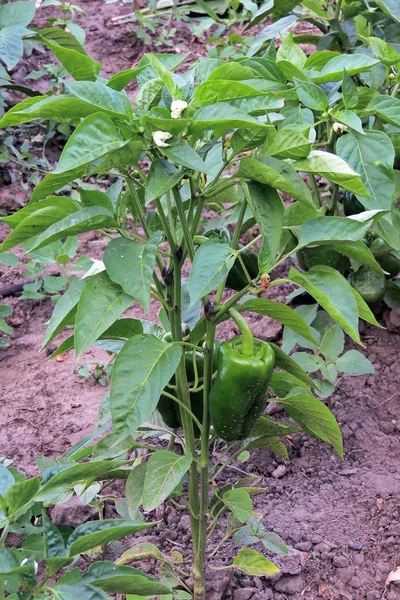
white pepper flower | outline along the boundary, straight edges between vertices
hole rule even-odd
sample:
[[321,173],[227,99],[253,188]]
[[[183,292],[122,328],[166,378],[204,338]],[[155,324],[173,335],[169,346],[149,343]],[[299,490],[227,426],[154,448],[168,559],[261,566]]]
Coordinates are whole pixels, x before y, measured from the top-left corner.
[[336,134],[340,135],[344,132],[348,131],[348,127],[345,125],[341,123],[336,122],[334,123],[333,124],[333,130],[334,130]]
[[167,147],[171,145],[166,143],[166,139],[167,140],[173,137],[170,133],[161,131],[156,131],[152,134],[154,142],[157,146],[162,148]]
[[174,100],[171,105],[171,118],[177,119],[180,118],[182,112],[187,108],[188,104],[186,101],[180,100]]

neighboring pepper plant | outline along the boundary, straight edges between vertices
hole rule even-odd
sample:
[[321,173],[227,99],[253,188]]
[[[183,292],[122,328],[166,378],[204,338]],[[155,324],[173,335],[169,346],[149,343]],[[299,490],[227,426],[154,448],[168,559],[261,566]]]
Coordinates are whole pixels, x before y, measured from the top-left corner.
[[[369,71],[381,60],[355,56],[327,56],[318,63],[295,66],[288,60],[278,60],[273,50],[261,57],[229,62],[207,58],[182,71],[183,56],[165,54],[143,56],[137,67],[114,75],[107,81],[97,78],[100,68],[66,32],[45,31],[39,34],[76,81],[65,81],[66,94],[27,100],[12,108],[0,122],[4,128],[31,120],[49,118],[75,126],[56,167],[35,188],[29,204],[13,216],[11,233],[0,248],[3,252],[29,239],[31,252],[66,237],[93,230],[103,231],[110,239],[98,272],[85,280],[76,280],[59,300],[46,330],[45,347],[67,326],[74,326],[73,334],[53,354],[75,348],[78,359],[94,343],[112,347],[117,355],[111,372],[110,411],[113,431],[106,444],[110,455],[134,448],[139,436],[168,434],[169,449],[159,449],[146,443],[147,454],[124,469],[113,468],[113,477],[128,476],[126,509],[134,517],[139,509],[149,514],[168,498],[190,513],[194,559],[192,568],[194,600],[205,600],[206,546],[220,517],[229,512],[243,525],[253,516],[251,495],[260,491],[245,479],[227,487],[210,486],[236,457],[257,446],[287,457],[287,448],[280,438],[301,429],[328,443],[343,457],[341,435],[333,414],[313,393],[320,386],[279,346],[255,339],[243,315],[249,312],[271,317],[312,343],[318,343],[307,321],[291,307],[267,297],[271,287],[289,283],[306,290],[344,332],[362,346],[358,328],[359,319],[379,325],[367,304],[337,269],[318,265],[303,273],[292,267],[285,278],[277,278],[277,268],[301,248],[327,244],[351,258],[383,271],[362,239],[373,224],[395,246],[398,233],[392,224],[400,217],[394,203],[393,144],[383,130],[363,131],[361,120],[397,120],[396,112],[385,103],[400,104],[396,97],[383,95],[371,88],[358,96],[354,91],[356,73]],[[103,192],[71,198],[54,194],[70,181],[95,174],[118,176],[122,181],[121,194],[113,198]],[[254,549],[242,548],[228,567],[253,575],[271,576],[279,569]],[[362,151],[369,167],[378,155],[383,165],[380,184],[355,161],[354,149],[365,141],[372,146],[372,157]],[[338,198],[343,189],[357,194],[367,210],[350,217],[338,217]],[[149,312],[151,301],[159,306],[159,323],[120,317],[136,302]],[[229,318],[240,328],[243,337],[216,345],[216,327]],[[169,426],[153,415],[162,398],[170,399],[177,407],[177,421]],[[278,399],[295,425],[260,416],[267,402]],[[351,94],[350,129],[336,143],[334,123]],[[226,289],[227,279],[237,260],[247,278],[239,291]],[[258,255],[258,273],[250,276],[242,256],[249,249]],[[204,235],[217,222],[232,229],[231,238]],[[123,90],[134,78],[139,83],[134,108]],[[47,472],[43,486],[56,485],[68,470]],[[321,198],[314,176],[330,181],[330,194]],[[78,472],[100,465],[93,459],[75,466]],[[82,443],[82,452],[75,451],[76,462],[91,454]],[[193,403],[202,391],[202,411],[198,415]],[[210,208],[216,212],[213,225],[202,215]],[[193,376],[187,366],[187,353],[193,352]],[[250,227],[249,241],[240,248],[239,241]],[[210,455],[213,445],[225,450],[216,457]],[[202,366],[197,368],[197,353],[202,357]]]

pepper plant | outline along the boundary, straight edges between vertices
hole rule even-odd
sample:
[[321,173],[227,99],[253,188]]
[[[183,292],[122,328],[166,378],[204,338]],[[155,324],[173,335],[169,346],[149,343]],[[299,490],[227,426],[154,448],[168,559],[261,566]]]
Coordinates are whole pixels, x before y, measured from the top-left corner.
[[[57,303],[43,345],[48,346],[67,325],[74,331],[53,354],[74,349],[78,358],[95,342],[115,351],[110,394],[112,432],[105,442],[109,459],[137,447],[139,437],[145,435],[145,456],[111,469],[113,478],[127,477],[126,508],[132,519],[140,511],[151,512],[168,499],[189,512],[193,544],[194,599],[205,599],[206,545],[220,517],[227,512],[241,525],[251,520],[253,487],[247,480],[215,488],[210,486],[235,457],[255,446],[288,456],[280,437],[299,429],[261,415],[267,402],[277,398],[293,421],[306,432],[331,444],[343,457],[340,432],[333,414],[313,393],[320,384],[278,346],[255,339],[244,314],[255,313],[275,319],[310,343],[318,343],[305,319],[292,308],[271,298],[273,287],[289,283],[307,291],[341,329],[362,346],[358,330],[359,318],[380,326],[365,301],[336,268],[317,264],[304,273],[293,266],[283,278],[276,273],[300,249],[323,245],[383,273],[363,239],[371,227],[380,228],[383,237],[396,245],[398,212],[394,202],[393,145],[383,129],[386,121],[397,123],[398,99],[369,87],[358,92],[355,75],[369,72],[381,59],[354,55],[305,57],[297,67],[289,55],[300,56],[293,39],[286,42],[287,55],[276,55],[273,46],[264,56],[228,62],[216,59],[201,60],[183,70],[184,55],[145,55],[136,68],[118,73],[108,80],[99,77],[100,67],[67,32],[46,30],[39,35],[76,81],[66,81],[63,94],[26,100],[11,109],[0,122],[3,127],[49,118],[75,127],[56,168],[37,185],[27,206],[4,220],[13,229],[0,251],[27,241],[32,252],[61,239],[92,230],[102,231],[109,240],[102,261],[87,279],[74,280]],[[272,575],[278,568],[254,550],[244,547],[227,567],[255,575]],[[81,190],[80,198],[64,196],[60,190],[75,179],[107,174],[116,182],[106,192]],[[366,210],[348,217],[338,216],[339,198],[343,190],[356,194]],[[158,323],[121,316],[136,302],[146,311],[158,304]],[[219,346],[216,327],[229,318],[242,334]],[[96,469],[96,454],[89,462],[79,463],[93,451],[82,446],[73,453],[76,471]],[[171,436],[167,450],[147,443],[149,431]],[[60,473],[63,464],[44,474],[39,486],[65,481]],[[257,273],[250,273],[243,257],[249,249],[257,255]],[[123,88],[136,77],[138,89],[133,106]],[[328,179],[327,195],[321,195],[317,177]],[[228,519],[227,537],[240,529]],[[337,122],[348,128],[337,141]],[[120,558],[124,564],[137,553]],[[154,415],[158,406],[164,422]],[[236,265],[235,278],[228,277]],[[363,123],[373,128],[365,133]]]

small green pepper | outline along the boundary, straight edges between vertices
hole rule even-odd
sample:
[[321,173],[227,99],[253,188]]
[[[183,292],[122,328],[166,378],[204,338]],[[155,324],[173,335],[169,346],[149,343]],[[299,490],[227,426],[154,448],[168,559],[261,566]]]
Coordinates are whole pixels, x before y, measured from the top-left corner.
[[275,355],[271,346],[267,343],[254,338],[250,329],[243,317],[232,309],[229,313],[241,329],[242,336],[222,343],[218,353],[218,374],[210,393],[210,414],[215,434],[222,439],[229,442],[244,439],[249,436],[257,421],[263,412],[267,401],[266,393],[275,363]]
[[[167,396],[161,395],[158,403],[157,408],[165,424],[172,429],[176,429],[182,426],[179,405],[171,398]],[[195,392],[190,392],[191,410],[194,415],[201,423],[203,418],[203,390]],[[188,384],[191,388],[195,383],[195,372],[193,351],[188,349],[185,355],[185,364]],[[204,376],[204,352],[195,351],[198,380],[198,387],[202,385],[202,379]],[[216,371],[218,362],[218,348],[221,341],[217,340],[215,342],[213,357],[213,370]],[[175,390],[167,386],[164,391],[176,396]],[[199,435],[199,430],[195,422],[194,425],[195,434]],[[175,375],[170,381],[170,385],[175,385]]]

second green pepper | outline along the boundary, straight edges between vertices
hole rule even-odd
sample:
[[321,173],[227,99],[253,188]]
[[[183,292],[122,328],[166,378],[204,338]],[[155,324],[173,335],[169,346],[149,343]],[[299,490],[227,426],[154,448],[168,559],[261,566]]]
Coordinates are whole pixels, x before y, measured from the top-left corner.
[[220,438],[229,442],[244,439],[249,436],[257,421],[263,412],[267,401],[266,393],[275,363],[275,355],[271,346],[267,343],[257,339],[253,339],[251,332],[244,320],[236,311],[231,311],[231,316],[235,315],[235,320],[242,330],[243,335],[221,344],[218,354],[218,374],[210,394],[210,414],[215,433]]

